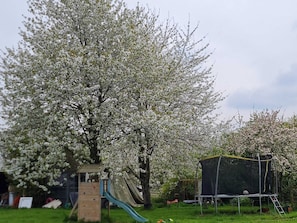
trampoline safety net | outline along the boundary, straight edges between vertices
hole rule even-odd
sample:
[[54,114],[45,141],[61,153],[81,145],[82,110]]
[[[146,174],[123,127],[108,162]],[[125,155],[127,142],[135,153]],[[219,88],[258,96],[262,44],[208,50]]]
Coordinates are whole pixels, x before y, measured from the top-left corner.
[[[259,159],[254,159],[238,157],[228,156],[217,156],[215,157],[207,158],[200,161],[202,168],[202,195],[215,195],[216,191],[215,189],[217,184],[217,194],[238,195],[243,194],[243,190],[247,190],[249,194],[254,194],[258,193],[265,194],[270,194],[272,189],[271,157],[261,157],[259,163]],[[262,172],[259,175],[259,166]],[[261,185],[261,192],[259,191],[260,187]]]

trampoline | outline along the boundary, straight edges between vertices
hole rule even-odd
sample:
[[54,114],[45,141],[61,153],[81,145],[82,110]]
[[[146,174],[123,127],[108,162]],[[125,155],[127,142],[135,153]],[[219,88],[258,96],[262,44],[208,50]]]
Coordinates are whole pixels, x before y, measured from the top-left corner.
[[265,156],[258,156],[254,158],[222,155],[220,156],[213,156],[199,161],[202,168],[202,191],[198,198],[199,199],[202,213],[202,199],[210,199],[214,201],[216,214],[218,210],[218,200],[224,198],[237,198],[238,204],[238,211],[240,214],[240,198],[244,197],[255,198],[259,198],[260,213],[262,209],[262,197],[268,197],[274,200],[277,196],[276,188],[277,189],[276,183],[272,181],[276,182],[276,178],[273,174],[272,167],[272,156],[269,155]]

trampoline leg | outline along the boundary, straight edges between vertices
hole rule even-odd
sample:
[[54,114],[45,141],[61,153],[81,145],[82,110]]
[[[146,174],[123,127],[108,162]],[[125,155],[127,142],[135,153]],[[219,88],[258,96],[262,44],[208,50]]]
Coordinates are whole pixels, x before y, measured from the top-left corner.
[[240,215],[240,197],[236,198],[238,199],[238,212]]

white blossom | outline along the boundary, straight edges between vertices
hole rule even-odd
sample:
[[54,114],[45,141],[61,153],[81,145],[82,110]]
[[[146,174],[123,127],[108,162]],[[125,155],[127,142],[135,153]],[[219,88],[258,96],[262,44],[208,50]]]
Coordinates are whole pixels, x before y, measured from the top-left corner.
[[159,182],[159,176],[166,178],[182,174],[190,169],[194,170],[200,153],[212,147],[217,137],[216,115],[214,113],[218,102],[222,100],[221,94],[214,91],[214,78],[206,62],[209,58],[208,45],[203,38],[195,42],[197,27],[180,30],[177,25],[169,22],[160,25],[157,15],[143,8],[128,9],[123,2],[115,0],[88,1],[76,0],[30,0],[30,9],[33,17],[28,17],[25,23],[25,30],[21,31],[22,40],[17,49],[8,49],[2,60],[0,73],[5,85],[1,92],[0,99],[7,128],[2,132],[3,154],[6,168],[22,188],[33,185],[44,189],[49,185],[53,185],[61,172],[70,169],[74,171],[80,164],[93,162],[101,163],[115,174],[119,174],[128,169],[138,177],[149,201],[150,183]]

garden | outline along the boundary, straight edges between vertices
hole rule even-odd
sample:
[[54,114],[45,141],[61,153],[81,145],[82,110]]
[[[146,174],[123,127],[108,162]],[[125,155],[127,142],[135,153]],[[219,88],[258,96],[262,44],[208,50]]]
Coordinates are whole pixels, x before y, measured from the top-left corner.
[[[1,57],[0,68],[1,87],[0,94],[1,118],[3,127],[0,131],[0,194],[6,194],[1,198],[0,223],[37,223],[95,221],[114,223],[137,222],[167,223],[218,222],[297,222],[297,189],[297,167],[296,156],[297,134],[297,120],[296,115],[286,120],[279,116],[279,111],[267,111],[252,113],[248,122],[239,117],[223,122],[217,109],[226,96],[215,90],[215,76],[208,61],[212,54],[206,39],[195,36],[199,26],[187,26],[184,30],[169,20],[164,23],[159,21],[159,16],[149,9],[141,7],[130,9],[120,0],[94,1],[68,0],[59,1],[45,0],[29,0],[28,4],[30,15],[24,18],[24,27],[20,33],[21,40],[17,48],[7,48]],[[31,198],[30,208],[19,207],[16,201],[22,197]],[[40,208],[53,200],[60,200],[62,205],[57,208]],[[114,204],[111,208],[100,208],[106,201]],[[197,203],[198,197],[202,205]]]

